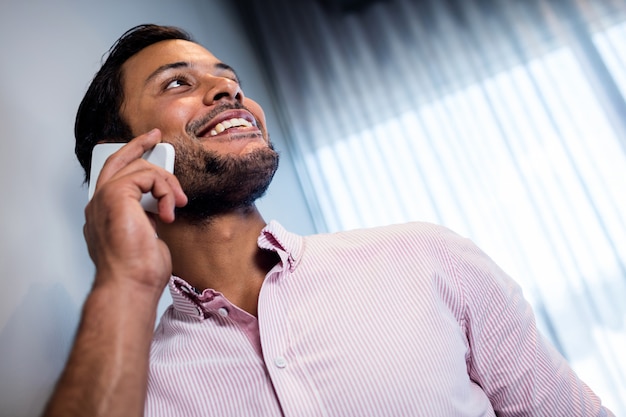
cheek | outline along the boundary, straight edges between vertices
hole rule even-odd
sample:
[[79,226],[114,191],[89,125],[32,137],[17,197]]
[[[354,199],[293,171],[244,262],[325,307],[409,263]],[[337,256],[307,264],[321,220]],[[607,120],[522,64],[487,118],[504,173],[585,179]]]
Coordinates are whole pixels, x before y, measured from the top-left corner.
[[264,129],[266,126],[266,121],[264,112],[259,104],[252,100],[246,97],[243,102],[244,106],[249,110],[262,125]]
[[143,122],[144,133],[154,128],[159,128],[165,138],[172,137],[184,134],[186,125],[193,117],[193,112],[189,105],[183,100],[165,103],[140,110]]

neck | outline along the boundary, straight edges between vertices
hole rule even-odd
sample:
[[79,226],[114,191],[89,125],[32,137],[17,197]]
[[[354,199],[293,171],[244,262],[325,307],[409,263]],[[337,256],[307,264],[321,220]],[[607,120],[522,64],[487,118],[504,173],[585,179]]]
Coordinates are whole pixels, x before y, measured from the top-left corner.
[[199,225],[178,221],[171,224],[158,223],[158,236],[167,243],[172,256],[173,274],[183,279],[201,291],[207,288],[211,288],[222,293],[229,301],[248,312],[256,316],[259,291],[266,274],[276,263],[278,259],[276,253],[260,249],[256,243],[261,230],[266,224],[255,206],[253,206],[213,218],[209,222]]

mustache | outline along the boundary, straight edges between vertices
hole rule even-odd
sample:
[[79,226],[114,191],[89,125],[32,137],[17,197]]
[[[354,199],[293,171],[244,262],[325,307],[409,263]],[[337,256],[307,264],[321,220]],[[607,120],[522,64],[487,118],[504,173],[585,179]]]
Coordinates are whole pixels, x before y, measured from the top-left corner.
[[[186,133],[191,136],[196,136],[197,133],[203,128],[215,117],[222,112],[235,109],[238,110],[245,110],[249,112],[254,116],[244,105],[238,102],[232,103],[222,103],[218,105],[210,111],[205,115],[198,119],[190,121],[185,128]],[[258,127],[260,122],[255,118]]]

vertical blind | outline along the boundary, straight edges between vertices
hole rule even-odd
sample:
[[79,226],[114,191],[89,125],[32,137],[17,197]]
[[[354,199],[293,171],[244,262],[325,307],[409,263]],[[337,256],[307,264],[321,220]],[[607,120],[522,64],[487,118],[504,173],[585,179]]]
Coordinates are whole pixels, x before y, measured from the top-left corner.
[[320,232],[333,231],[418,220],[440,223],[472,239],[522,285],[536,312],[540,327],[576,370],[618,416],[626,412],[626,0],[378,0],[357,10],[339,10],[315,1],[269,0],[245,3],[243,9],[280,107],[278,111],[289,135],[289,154],[294,160]]

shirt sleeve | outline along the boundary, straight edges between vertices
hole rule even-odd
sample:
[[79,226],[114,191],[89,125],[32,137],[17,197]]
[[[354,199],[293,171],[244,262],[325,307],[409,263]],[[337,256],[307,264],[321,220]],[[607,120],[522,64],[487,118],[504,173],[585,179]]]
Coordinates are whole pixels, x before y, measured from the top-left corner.
[[531,305],[524,299],[520,286],[509,277],[486,255],[471,242],[451,233],[447,245],[455,278],[461,290],[464,301],[462,317],[469,348],[466,360],[470,378],[482,388],[489,398],[497,415],[504,416],[614,416],[611,412],[602,406],[600,400],[584,382],[580,380],[563,357],[550,345],[538,331]]

